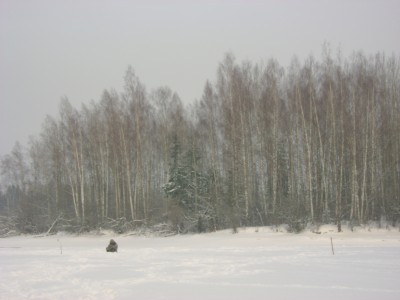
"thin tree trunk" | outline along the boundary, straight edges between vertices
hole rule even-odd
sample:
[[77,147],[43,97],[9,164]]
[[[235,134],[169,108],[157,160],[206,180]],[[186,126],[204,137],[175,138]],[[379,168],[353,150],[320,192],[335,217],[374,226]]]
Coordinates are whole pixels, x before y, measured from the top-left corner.
[[[306,143],[307,155],[308,175],[308,184],[309,200],[311,219],[313,223],[314,221],[314,207],[313,203],[312,186],[312,175],[311,154],[311,142],[310,138],[307,133],[307,131],[304,112],[300,97],[299,98],[300,94],[297,86],[297,90],[299,105],[301,110],[303,129],[304,134]],[[310,129],[311,131],[311,127],[310,125]]]

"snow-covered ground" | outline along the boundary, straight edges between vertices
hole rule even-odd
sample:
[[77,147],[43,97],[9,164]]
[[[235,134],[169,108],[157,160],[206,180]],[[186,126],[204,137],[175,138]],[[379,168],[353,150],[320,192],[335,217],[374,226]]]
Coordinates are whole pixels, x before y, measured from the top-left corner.
[[[299,235],[276,231],[271,227],[241,229],[237,235],[227,230],[209,234],[163,237],[114,236],[110,234],[98,236],[91,235],[85,236],[56,235],[47,237],[20,236],[0,239],[0,299],[201,299],[341,299],[400,299],[400,234],[398,229],[335,233],[331,227],[320,228],[321,234],[306,232]],[[119,244],[119,253],[106,253],[105,249],[111,237]],[[333,240],[335,255],[331,255],[331,236]]]

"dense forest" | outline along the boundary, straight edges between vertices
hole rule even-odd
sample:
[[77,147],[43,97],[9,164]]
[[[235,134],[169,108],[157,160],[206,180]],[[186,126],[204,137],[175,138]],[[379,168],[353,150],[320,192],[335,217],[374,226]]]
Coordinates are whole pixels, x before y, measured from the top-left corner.
[[168,86],[148,91],[131,66],[126,71],[123,91],[105,90],[100,99],[78,109],[72,106],[67,98],[61,100],[58,117],[48,116],[44,121],[41,133],[24,146],[17,143],[11,153],[1,158],[2,189],[0,195],[1,231],[16,230],[20,232],[77,231],[107,228],[121,232],[137,228],[165,227],[174,232],[201,232],[243,226],[260,226],[287,223],[292,231],[299,231],[307,224],[336,223],[340,232],[341,223],[361,224],[371,221],[400,222],[400,58],[379,53],[370,57],[358,51],[345,59],[340,53],[333,55],[325,47],[319,60],[309,56],[303,63],[294,57],[288,68],[284,68],[274,59],[257,63],[247,61],[237,62],[232,54],[227,53],[217,68],[216,82],[206,82],[200,99],[188,106]]

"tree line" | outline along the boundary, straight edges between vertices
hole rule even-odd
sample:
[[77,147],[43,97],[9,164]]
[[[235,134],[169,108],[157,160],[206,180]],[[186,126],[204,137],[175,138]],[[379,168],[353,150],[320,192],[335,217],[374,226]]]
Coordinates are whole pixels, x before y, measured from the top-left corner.
[[177,93],[165,86],[148,92],[131,66],[126,70],[124,91],[105,90],[100,99],[78,109],[72,106],[67,98],[61,100],[58,117],[49,116],[44,120],[42,132],[23,147],[18,142],[11,153],[1,158],[2,189],[0,195],[0,211],[2,215],[13,219],[15,227],[24,232],[42,232],[54,228],[74,231],[110,227],[123,231],[134,228],[164,225],[176,232],[199,232],[243,226],[259,226],[286,223],[293,231],[300,230],[308,223],[336,223],[339,231],[343,221],[359,224],[383,219],[396,223],[400,216],[400,71],[399,58],[379,53],[368,57],[359,51],[344,59],[340,53],[334,56],[325,47],[319,61],[311,56],[302,62],[294,58],[288,68],[284,68],[274,59],[258,63],[248,61],[238,62],[229,52],[219,65],[215,82],[206,81],[202,97],[189,106],[184,106]]

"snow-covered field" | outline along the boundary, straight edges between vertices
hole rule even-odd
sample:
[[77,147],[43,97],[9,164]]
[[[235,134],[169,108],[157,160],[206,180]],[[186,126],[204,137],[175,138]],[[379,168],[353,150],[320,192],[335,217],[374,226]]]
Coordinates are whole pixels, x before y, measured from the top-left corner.
[[[206,234],[162,237],[114,236],[110,234],[98,236],[91,235],[85,236],[56,235],[47,237],[20,236],[0,239],[0,299],[197,299],[341,299],[400,299],[400,234],[398,229],[335,233],[331,227],[321,228],[321,234],[310,233],[294,234],[275,231],[270,227],[241,229],[237,235],[227,231]],[[105,249],[111,237],[119,244],[119,253],[106,253]],[[331,236],[336,254],[332,256]]]

